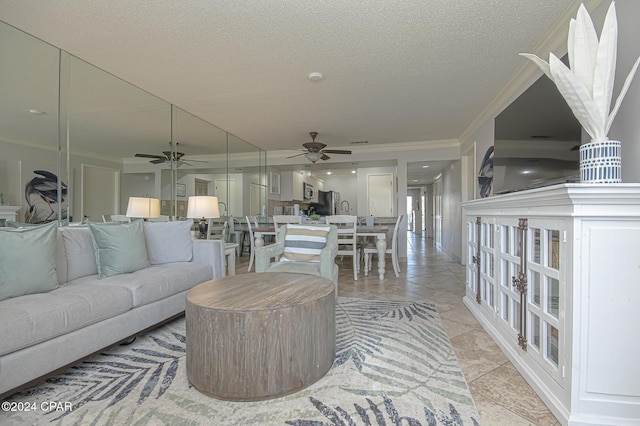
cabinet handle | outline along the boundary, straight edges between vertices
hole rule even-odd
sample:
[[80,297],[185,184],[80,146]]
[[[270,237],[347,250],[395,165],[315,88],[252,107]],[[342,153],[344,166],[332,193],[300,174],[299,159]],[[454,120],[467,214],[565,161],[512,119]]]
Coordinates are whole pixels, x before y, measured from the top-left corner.
[[525,274],[521,273],[519,273],[518,279],[514,276],[512,276],[512,284],[514,288],[515,288],[522,293],[526,293],[527,291],[527,278]]

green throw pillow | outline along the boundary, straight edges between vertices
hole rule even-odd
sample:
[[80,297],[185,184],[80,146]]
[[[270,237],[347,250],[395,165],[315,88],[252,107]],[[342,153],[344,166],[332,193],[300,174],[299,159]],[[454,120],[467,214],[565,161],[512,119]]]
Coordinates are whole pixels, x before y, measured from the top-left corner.
[[99,278],[103,278],[124,273],[130,273],[151,266],[148,259],[142,219],[130,223],[116,224],[94,223],[90,222],[88,225],[92,233]]
[[5,228],[0,230],[0,300],[28,294],[48,292],[58,287],[55,258],[57,223],[53,222],[44,225],[13,229]]

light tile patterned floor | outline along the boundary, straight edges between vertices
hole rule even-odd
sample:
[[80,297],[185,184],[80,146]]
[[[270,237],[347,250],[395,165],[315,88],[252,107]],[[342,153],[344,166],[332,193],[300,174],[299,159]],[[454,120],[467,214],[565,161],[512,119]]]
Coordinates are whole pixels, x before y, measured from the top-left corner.
[[[347,297],[374,298],[398,300],[426,300],[435,304],[455,350],[481,417],[483,425],[502,425],[517,426],[522,425],[553,426],[560,425],[552,414],[463,304],[465,273],[465,267],[433,246],[433,240],[408,232],[408,262],[401,262],[402,271],[398,279],[394,276],[390,261],[387,261],[387,272],[384,280],[379,280],[375,273],[366,277],[361,273],[354,282],[350,258],[336,259],[340,267],[339,286],[339,295]],[[237,259],[236,273],[246,273],[249,258],[247,254]]]

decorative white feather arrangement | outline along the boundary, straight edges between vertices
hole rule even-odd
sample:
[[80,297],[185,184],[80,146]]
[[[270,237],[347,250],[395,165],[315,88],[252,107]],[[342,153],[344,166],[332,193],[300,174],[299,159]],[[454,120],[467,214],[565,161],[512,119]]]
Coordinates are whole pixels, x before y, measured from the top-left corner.
[[519,54],[531,60],[555,83],[561,94],[584,129],[592,138],[592,142],[608,140],[608,132],[640,63],[640,56],[636,61],[626,79],[612,111],[611,109],[617,54],[617,21],[615,3],[612,1],[606,16],[601,36],[599,41],[591,18],[583,3],[579,8],[576,19],[571,19],[568,36],[568,46],[569,68],[551,52],[549,56],[549,63],[532,54]]

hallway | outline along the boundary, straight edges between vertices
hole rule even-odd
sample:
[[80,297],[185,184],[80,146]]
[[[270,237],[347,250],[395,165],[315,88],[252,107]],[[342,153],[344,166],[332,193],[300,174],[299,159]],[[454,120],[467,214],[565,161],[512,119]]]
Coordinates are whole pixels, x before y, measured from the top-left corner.
[[[373,298],[396,300],[424,300],[435,304],[461,366],[484,425],[502,425],[517,426],[521,425],[554,426],[559,424],[553,415],[463,304],[462,299],[465,293],[465,267],[435,247],[432,239],[424,238],[408,231],[407,235],[408,257],[407,262],[401,262],[401,271],[399,279],[394,276],[391,262],[387,260],[387,269],[384,280],[379,280],[375,273],[365,277],[361,272],[355,282],[353,278],[350,258],[336,260],[340,267],[339,284],[339,295],[344,297]],[[237,259],[237,273],[246,273],[248,255]]]

